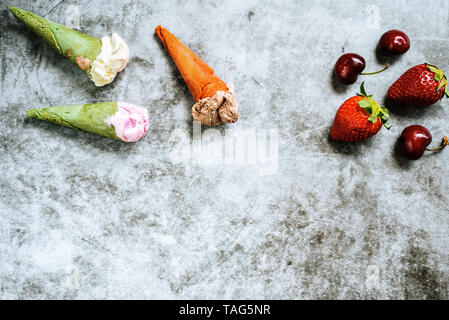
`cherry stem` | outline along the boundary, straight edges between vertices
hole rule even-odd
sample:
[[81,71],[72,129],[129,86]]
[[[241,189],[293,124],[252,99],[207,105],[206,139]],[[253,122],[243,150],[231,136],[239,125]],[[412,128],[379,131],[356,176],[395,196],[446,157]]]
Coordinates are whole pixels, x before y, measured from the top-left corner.
[[447,146],[449,145],[449,140],[447,136],[445,136],[442,141],[441,146],[433,149],[426,149],[426,151],[430,151],[432,152],[441,150]]
[[362,75],[372,75],[380,73],[388,69],[389,68],[389,64],[387,64],[384,68],[378,71],[369,73],[359,73]]

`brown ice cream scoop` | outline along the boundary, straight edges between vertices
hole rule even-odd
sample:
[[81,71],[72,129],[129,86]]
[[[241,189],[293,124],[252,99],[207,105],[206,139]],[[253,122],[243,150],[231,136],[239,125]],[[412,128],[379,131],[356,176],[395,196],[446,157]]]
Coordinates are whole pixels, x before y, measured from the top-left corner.
[[192,115],[195,121],[199,121],[203,124],[211,126],[216,126],[223,122],[226,123],[235,123],[238,119],[237,97],[234,88],[233,84],[227,84],[227,91],[218,91],[210,98],[205,98],[195,103],[192,109]]

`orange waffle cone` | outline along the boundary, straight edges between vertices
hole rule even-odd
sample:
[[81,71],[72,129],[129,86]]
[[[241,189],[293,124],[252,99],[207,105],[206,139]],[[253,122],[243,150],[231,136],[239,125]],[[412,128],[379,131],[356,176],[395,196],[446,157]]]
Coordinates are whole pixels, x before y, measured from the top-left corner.
[[189,89],[195,101],[214,96],[217,91],[227,91],[227,86],[222,80],[215,75],[213,69],[211,68],[171,33],[167,29],[163,28],[159,25],[155,30],[160,39],[174,61]]

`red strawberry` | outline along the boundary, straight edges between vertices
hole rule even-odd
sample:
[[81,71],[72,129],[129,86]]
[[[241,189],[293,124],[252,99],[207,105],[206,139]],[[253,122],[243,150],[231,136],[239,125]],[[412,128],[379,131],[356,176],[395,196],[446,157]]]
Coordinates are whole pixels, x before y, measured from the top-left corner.
[[449,96],[447,85],[448,83],[446,77],[441,70],[434,66],[429,64],[421,64],[408,69],[389,89],[388,96],[392,101],[400,104],[421,107],[428,106],[435,103],[441,99],[444,95]]
[[330,133],[331,140],[347,142],[352,142],[363,141],[378,133],[384,123],[384,125],[389,119],[389,113],[387,109],[382,107],[372,99],[372,95],[367,95],[364,88],[364,82],[362,82],[361,89],[361,94],[350,98],[343,103],[338,110]]

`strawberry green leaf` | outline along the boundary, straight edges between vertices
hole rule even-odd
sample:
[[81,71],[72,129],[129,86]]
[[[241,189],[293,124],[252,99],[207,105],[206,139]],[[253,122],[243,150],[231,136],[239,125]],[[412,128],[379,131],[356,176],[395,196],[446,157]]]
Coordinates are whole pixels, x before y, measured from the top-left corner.
[[366,111],[371,115],[373,113],[372,109],[373,110],[372,104],[366,99],[365,99],[358,102],[358,105]]
[[439,68],[438,68],[432,65],[428,64],[427,65],[428,69],[433,72],[437,74],[442,72],[441,71]]
[[375,123],[376,122],[378,117],[377,115],[373,113],[373,115],[372,113],[368,119],[368,121],[373,122],[371,123]]
[[371,108],[371,105],[368,100],[365,99],[360,101],[359,100],[358,105],[361,107],[365,109],[366,108]]
[[381,112],[379,111],[381,110],[380,106],[376,103],[374,103],[372,110],[372,114],[378,116],[379,116]]
[[426,63],[427,68],[432,72],[435,73],[434,78],[435,81],[438,82],[438,86],[436,90],[437,92],[442,88],[444,87],[445,93],[446,96],[449,97],[449,93],[447,90],[447,88],[448,84],[447,79],[442,70],[438,68],[437,67]]
[[390,117],[388,109],[384,108],[381,108],[381,114],[382,112],[381,120],[385,128],[387,128],[388,130],[393,126],[389,125]]
[[372,112],[373,114],[372,107],[371,106],[363,108],[363,109],[369,113],[371,116]]
[[366,93],[364,86],[365,81],[362,81],[362,83],[360,89],[361,93],[364,97],[368,97],[368,95]]

